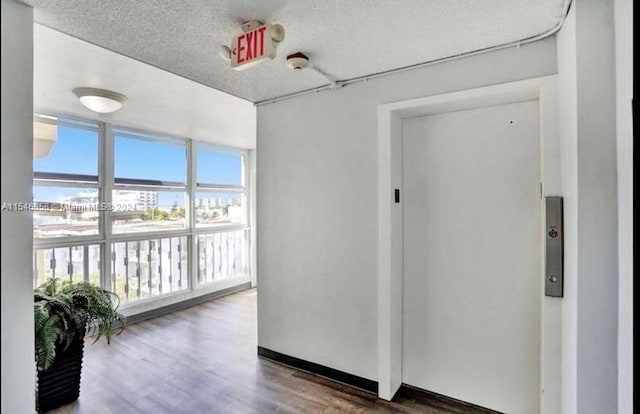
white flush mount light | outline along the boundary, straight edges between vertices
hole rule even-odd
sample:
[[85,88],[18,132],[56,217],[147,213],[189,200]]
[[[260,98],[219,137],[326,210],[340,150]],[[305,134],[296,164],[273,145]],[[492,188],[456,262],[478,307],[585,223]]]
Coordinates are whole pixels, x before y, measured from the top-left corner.
[[127,99],[126,96],[116,92],[102,89],[83,87],[73,89],[73,93],[77,96],[82,104],[89,109],[98,113],[111,113],[117,111],[122,107],[123,103]]

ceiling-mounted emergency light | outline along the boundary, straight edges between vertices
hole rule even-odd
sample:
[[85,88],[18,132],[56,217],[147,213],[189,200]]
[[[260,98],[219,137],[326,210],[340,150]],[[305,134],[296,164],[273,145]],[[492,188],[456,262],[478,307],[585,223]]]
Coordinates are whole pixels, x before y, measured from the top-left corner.
[[285,31],[282,25],[278,24],[263,24],[256,20],[253,20],[242,23],[241,28],[243,33],[238,35],[233,38],[231,48],[225,45],[220,45],[217,51],[219,56],[223,59],[231,62],[231,66],[236,70],[244,70],[266,60],[272,60],[276,55],[276,48],[284,39],[285,35]]
[[230,48],[228,46],[224,45],[219,45],[221,46],[218,46],[217,52],[220,58],[224,60],[229,61],[231,60],[232,52]]

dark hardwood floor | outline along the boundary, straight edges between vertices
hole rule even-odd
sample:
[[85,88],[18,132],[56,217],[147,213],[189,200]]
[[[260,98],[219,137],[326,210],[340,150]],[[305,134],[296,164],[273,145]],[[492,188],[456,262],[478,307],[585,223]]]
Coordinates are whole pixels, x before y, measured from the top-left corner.
[[257,357],[256,290],[249,290],[216,299],[201,305],[129,326],[125,331],[108,345],[102,340],[96,344],[86,343],[80,399],[74,403],[58,409],[52,413],[180,414],[219,413],[225,414],[260,413],[400,413],[455,414],[472,413],[469,408],[454,407],[449,402],[436,398],[427,398],[423,394],[402,389],[392,403],[381,400],[370,394]]

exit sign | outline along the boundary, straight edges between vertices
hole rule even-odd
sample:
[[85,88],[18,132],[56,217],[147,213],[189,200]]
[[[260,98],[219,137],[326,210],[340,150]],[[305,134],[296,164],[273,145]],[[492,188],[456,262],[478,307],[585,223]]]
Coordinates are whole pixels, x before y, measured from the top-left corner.
[[272,34],[273,26],[269,23],[253,28],[233,38],[231,50],[231,66],[236,70],[244,70],[266,60],[272,60],[276,55],[276,45],[272,38]]

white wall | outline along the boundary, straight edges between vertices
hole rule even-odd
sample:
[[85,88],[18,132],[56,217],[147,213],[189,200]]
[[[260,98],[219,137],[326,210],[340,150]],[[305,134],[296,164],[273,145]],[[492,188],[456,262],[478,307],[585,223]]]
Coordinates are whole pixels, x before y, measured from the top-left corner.
[[558,37],[558,64],[561,114],[560,127],[563,140],[562,156],[563,168],[563,194],[565,198],[565,240],[566,246],[565,269],[565,296],[563,307],[563,413],[597,414],[617,412],[617,366],[618,272],[617,191],[615,109],[613,10],[613,1],[580,0],[574,2],[569,16]]
[[[32,267],[32,225],[30,212],[1,212],[1,218],[1,337],[1,356],[2,360],[1,387],[2,413],[34,413],[34,381],[35,365],[34,361]],[[32,84],[33,50],[32,46],[33,28],[33,18],[32,9],[11,0],[2,0],[1,19],[2,34],[1,97],[1,161],[2,165],[1,188],[1,202],[31,202],[32,152],[32,127],[33,111]]]
[[631,414],[633,410],[633,130],[631,101],[633,96],[633,0],[615,0],[615,11],[616,69],[616,110],[618,178],[618,217],[619,271],[619,310],[618,363],[618,409],[620,414]]
[[343,89],[311,94],[258,107],[257,191],[258,249],[258,344],[263,347],[374,380],[377,376],[377,261],[378,183],[377,108],[379,104],[553,74],[556,70],[555,38],[532,44],[448,62],[351,85]]
[[577,179],[577,103],[575,17],[575,9],[572,7],[557,37],[558,61],[559,128],[561,140],[562,168],[562,188],[564,215],[564,279],[562,355],[562,413],[576,413],[577,395],[577,287],[578,271],[577,267],[578,255],[577,213],[578,209]]

